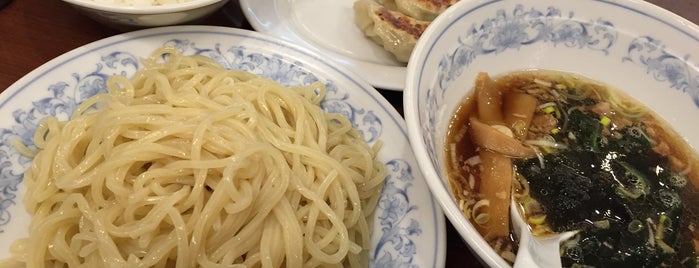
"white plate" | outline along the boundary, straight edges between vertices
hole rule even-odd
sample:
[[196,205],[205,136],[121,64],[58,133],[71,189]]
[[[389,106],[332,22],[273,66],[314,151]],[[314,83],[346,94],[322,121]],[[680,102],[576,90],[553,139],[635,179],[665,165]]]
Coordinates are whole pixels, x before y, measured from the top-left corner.
[[0,200],[0,260],[9,256],[8,248],[13,240],[26,235],[29,218],[22,204],[23,187],[22,180],[23,173],[30,164],[30,160],[21,156],[10,144],[17,138],[29,143],[39,121],[50,114],[65,118],[74,110],[76,104],[104,88],[104,79],[113,74],[133,74],[141,64],[138,59],[147,56],[158,47],[172,44],[187,54],[202,54],[213,58],[228,68],[242,69],[274,79],[284,84],[305,84],[320,80],[325,82],[328,92],[323,104],[324,110],[344,113],[364,135],[368,142],[383,141],[384,145],[378,156],[386,165],[389,173],[376,215],[373,239],[373,248],[370,253],[371,267],[443,267],[445,259],[445,225],[443,213],[433,200],[410,150],[404,121],[394,108],[373,88],[357,76],[297,45],[258,33],[231,28],[199,26],[174,26],[127,33],[101,40],[73,50],[43,65],[22,78],[0,94]]
[[344,65],[378,88],[400,91],[403,90],[406,71],[405,64],[396,61],[392,54],[386,51],[380,46],[364,36],[354,22],[354,12],[352,6],[355,0],[273,0],[269,1],[251,0],[239,0],[241,7],[248,21],[255,30],[266,33],[286,39],[331,57],[335,61]]

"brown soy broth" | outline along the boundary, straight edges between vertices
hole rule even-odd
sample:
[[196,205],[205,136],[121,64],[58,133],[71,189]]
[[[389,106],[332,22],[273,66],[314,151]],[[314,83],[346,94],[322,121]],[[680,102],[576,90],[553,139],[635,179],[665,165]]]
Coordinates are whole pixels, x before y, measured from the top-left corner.
[[[668,169],[665,173],[682,174],[687,182],[687,187],[667,187],[667,175],[650,178],[652,186],[621,188],[629,196],[635,197],[640,190],[642,198],[659,199],[644,191],[676,191],[682,199],[682,207],[675,213],[644,213],[653,224],[643,222],[649,230],[661,230],[666,240],[673,239],[674,254],[680,257],[667,257],[668,253],[659,254],[657,263],[676,265],[696,262],[695,249],[699,244],[696,239],[699,230],[695,231],[698,216],[695,206],[699,200],[696,188],[699,184],[699,171],[696,154],[679,135],[672,131],[668,124],[631,98],[598,82],[573,74],[547,70],[529,70],[510,73],[496,77],[494,84],[503,92],[514,91],[526,93],[535,96],[540,104],[555,102],[562,109],[555,111],[557,128],[537,128],[533,124],[527,136],[527,141],[551,136],[558,142],[573,144],[578,141],[569,138],[570,119],[566,117],[572,111],[578,117],[576,110],[580,110],[583,115],[591,117],[593,110],[605,103],[612,103],[615,109],[609,114],[595,114],[612,121],[612,126],[619,125],[618,131],[607,125],[602,126],[600,141],[607,147],[618,140],[625,142],[623,128],[637,127],[642,128],[654,143],[644,153],[649,158],[639,159],[629,158],[610,173],[614,176],[625,170],[632,174],[646,167],[622,169],[628,165],[657,165],[656,169]],[[473,161],[479,150],[471,141],[469,130],[469,117],[478,116],[474,94],[464,99],[451,118],[445,144],[446,167],[451,190],[465,215],[482,235],[484,228],[474,221],[472,206],[479,200],[480,171]],[[516,252],[516,241],[511,236],[504,238],[485,237],[498,252]],[[559,223],[546,222],[532,227],[540,228],[542,235],[552,231],[551,226],[555,226],[557,231],[566,231]],[[627,224],[631,219],[616,222],[608,220],[615,215],[584,219],[591,222],[606,224]],[[601,210],[609,209],[606,203],[598,200],[592,200],[583,204],[586,209]],[[541,161],[514,161],[517,170],[528,168],[522,165],[536,166]],[[584,243],[591,237],[604,240],[604,230],[600,229],[596,236],[582,237],[578,244]],[[624,200],[617,197],[619,189],[611,189],[606,192],[613,198]],[[616,208],[621,212],[639,205],[624,205]],[[628,258],[620,261],[637,264],[645,261]],[[514,192],[522,191],[521,181],[513,184]],[[657,243],[664,243],[662,234],[651,243],[657,247]],[[666,219],[673,225],[669,227],[658,223]],[[670,234],[667,228],[680,228],[681,230]],[[537,109],[537,119],[547,116]],[[685,262],[679,258],[693,258],[693,262]],[[567,258],[567,263],[577,263],[578,260]],[[604,260],[597,261],[593,264],[605,265]],[[596,161],[592,159],[579,159],[574,161]],[[592,169],[583,171],[588,173],[596,171]],[[577,134],[584,138],[584,131]],[[592,165],[600,165],[603,163],[588,163]],[[517,172],[519,179],[523,172]],[[608,187],[618,187],[612,183]],[[682,239],[683,235],[692,239]],[[578,106],[571,108],[571,103]],[[551,155],[559,152],[545,153]],[[540,203],[534,202],[540,208]]]
[[[452,190],[461,189],[470,189],[469,185],[469,177],[463,175],[468,175],[468,171],[464,170],[464,165],[459,164],[476,154],[476,148],[470,141],[470,134],[466,131],[469,115],[473,113],[475,108],[475,103],[473,98],[467,98],[457,109],[453,118],[450,123],[449,129],[447,133],[447,144],[453,143],[454,147],[447,149],[447,152],[452,152],[452,149],[454,153],[446,153],[447,170],[449,170],[449,178],[456,178],[450,180],[450,183],[457,185],[452,185]],[[471,193],[472,191],[466,192],[460,191],[456,191],[452,193],[462,198]],[[473,189],[473,192],[477,192],[477,189]]]

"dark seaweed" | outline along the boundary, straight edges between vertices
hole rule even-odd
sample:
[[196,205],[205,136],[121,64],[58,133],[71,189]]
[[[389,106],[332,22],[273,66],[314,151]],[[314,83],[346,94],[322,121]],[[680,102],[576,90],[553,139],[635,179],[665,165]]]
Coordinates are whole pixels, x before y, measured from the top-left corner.
[[[688,223],[683,221],[682,194],[683,188],[672,183],[673,176],[680,176],[670,172],[665,158],[654,152],[645,136],[626,133],[619,138],[605,137],[597,115],[575,109],[567,116],[566,129],[553,137],[557,140],[567,144],[569,149],[561,152],[545,155],[543,165],[536,159],[522,160],[516,163],[517,170],[530,184],[532,197],[540,202],[547,216],[547,223],[556,231],[580,230],[578,245],[566,249],[562,256],[564,268],[581,264],[602,267],[658,267],[663,266],[696,267],[696,258],[690,235],[681,233]],[[662,241],[671,247],[672,251],[663,250],[653,238],[660,220],[668,225],[663,231]],[[641,222],[640,230],[629,231],[629,224]],[[595,224],[601,222],[609,223],[601,225]],[[574,139],[569,138],[571,133]]]
[[589,116],[578,110],[573,110],[568,117],[568,126],[570,127],[570,131],[577,137],[575,142],[570,143],[569,145],[574,147],[572,149],[579,151],[590,151],[595,152],[599,151],[602,138],[602,128],[597,117]]

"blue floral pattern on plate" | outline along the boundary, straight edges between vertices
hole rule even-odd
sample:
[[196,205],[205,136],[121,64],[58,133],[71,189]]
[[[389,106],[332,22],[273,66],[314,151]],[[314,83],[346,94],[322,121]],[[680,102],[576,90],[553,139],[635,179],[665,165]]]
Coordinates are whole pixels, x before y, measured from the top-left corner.
[[403,160],[392,160],[387,163],[387,168],[390,176],[395,176],[397,180],[387,180],[383,191],[385,193],[380,200],[378,206],[384,212],[378,217],[382,227],[382,235],[377,246],[371,254],[374,267],[390,268],[393,267],[405,267],[410,268],[418,266],[412,264],[412,259],[416,252],[416,248],[413,240],[409,237],[419,235],[422,233],[419,222],[414,219],[408,219],[407,216],[413,210],[418,209],[417,205],[411,204],[408,194],[408,190],[413,184],[414,179],[410,165]]
[[[0,171],[3,175],[0,179],[0,234],[4,226],[11,222],[12,216],[8,209],[18,204],[17,191],[24,171],[31,163],[31,159],[19,154],[13,146],[14,141],[32,146],[34,132],[44,117],[53,115],[66,120],[81,102],[98,93],[106,92],[105,82],[112,73],[131,77],[139,68],[140,64],[137,56],[125,51],[114,51],[105,54],[95,66],[93,70],[86,73],[72,73],[72,80],[55,82],[48,87],[51,96],[33,102],[31,109],[19,109],[13,112],[15,125],[8,129],[0,129]],[[410,162],[404,159],[390,159],[386,164],[388,173],[384,191],[377,212],[383,234],[380,238],[377,246],[371,253],[372,265],[378,267],[419,267],[412,262],[417,252],[412,238],[419,236],[422,232],[419,222],[410,216],[419,208],[409,199],[408,188],[414,184],[414,177]],[[163,44],[176,48],[186,54],[199,54],[212,58],[227,68],[243,70],[273,79],[285,85],[307,85],[321,80],[305,69],[301,62],[289,62],[289,59],[279,55],[268,56],[257,52],[251,52],[244,46],[231,46],[224,49],[218,44],[212,47],[201,47],[187,39],[171,39]],[[325,111],[344,114],[362,134],[366,141],[370,143],[376,142],[383,133],[383,124],[380,117],[373,111],[353,105],[348,92],[344,92],[338,89],[333,80],[323,81],[326,86],[327,94],[321,105]]]

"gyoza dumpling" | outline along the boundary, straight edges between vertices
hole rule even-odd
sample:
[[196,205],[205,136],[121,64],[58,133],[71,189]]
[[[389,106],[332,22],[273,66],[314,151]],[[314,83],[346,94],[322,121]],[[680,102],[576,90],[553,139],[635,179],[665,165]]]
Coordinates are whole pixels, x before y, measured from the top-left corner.
[[414,18],[419,20],[432,21],[447,8],[460,0],[379,0],[380,3],[387,7],[395,7],[396,10]]
[[399,12],[393,11],[371,0],[360,0],[355,2],[353,7],[355,12],[355,22],[366,36],[383,47],[390,52],[401,62],[407,62],[414,47],[418,39],[430,22],[417,20]]

